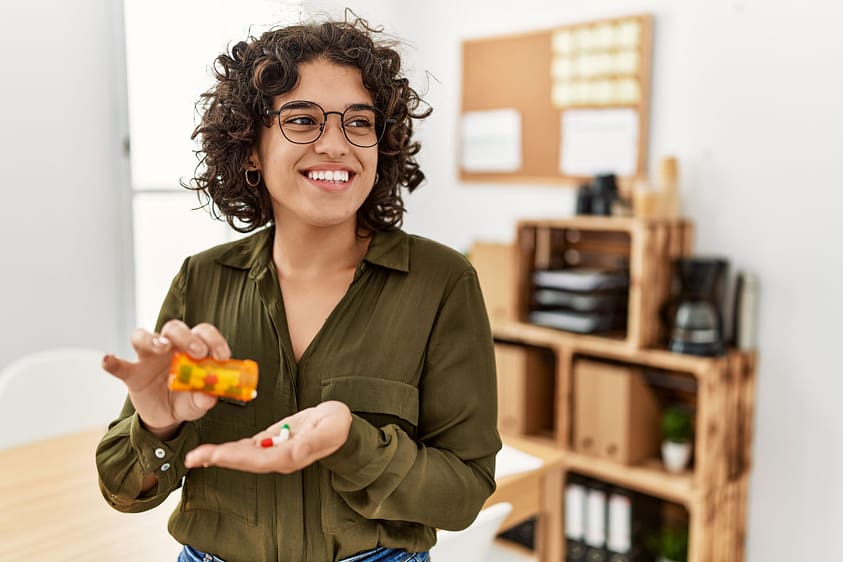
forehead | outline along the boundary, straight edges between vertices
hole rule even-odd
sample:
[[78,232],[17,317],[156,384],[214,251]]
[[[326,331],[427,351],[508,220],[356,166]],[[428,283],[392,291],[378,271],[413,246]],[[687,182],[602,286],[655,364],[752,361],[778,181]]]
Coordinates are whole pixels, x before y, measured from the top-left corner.
[[321,59],[308,62],[298,65],[299,81],[293,89],[278,97],[277,101],[281,104],[294,100],[301,100],[314,101],[327,110],[343,109],[351,104],[373,104],[373,99],[368,90],[364,87],[360,70],[355,67],[340,65]]

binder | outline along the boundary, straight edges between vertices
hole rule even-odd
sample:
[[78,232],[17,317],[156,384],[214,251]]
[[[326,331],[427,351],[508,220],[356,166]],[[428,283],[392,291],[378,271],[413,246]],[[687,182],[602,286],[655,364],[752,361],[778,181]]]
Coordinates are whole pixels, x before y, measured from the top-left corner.
[[606,547],[607,495],[607,490],[605,485],[597,481],[591,480],[587,488],[586,497],[586,522],[584,532],[584,540],[586,547],[586,562],[608,562],[608,553]]
[[586,547],[584,540],[586,513],[586,480],[574,474],[568,474],[564,502],[565,514],[566,562],[584,562],[586,558]]
[[654,562],[655,558],[647,546],[650,536],[658,525],[661,501],[646,495],[580,475],[569,474],[565,492],[566,562]]
[[607,543],[608,562],[652,562],[654,559],[647,546],[648,538],[657,526],[659,506],[659,501],[652,497],[623,488],[614,486],[610,490],[607,502]]
[[632,495],[619,488],[612,488],[608,500],[607,550],[612,554],[629,554],[632,549]]

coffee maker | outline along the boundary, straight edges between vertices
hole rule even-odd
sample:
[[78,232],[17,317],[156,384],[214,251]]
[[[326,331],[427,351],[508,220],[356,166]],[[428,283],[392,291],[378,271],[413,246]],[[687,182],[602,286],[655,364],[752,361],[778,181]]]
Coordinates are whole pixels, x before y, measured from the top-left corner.
[[728,260],[716,257],[686,257],[674,260],[674,284],[676,288],[676,294],[671,307],[672,320],[668,348],[674,352],[705,356],[717,356],[725,353],[725,342],[722,312],[724,293],[728,271]]

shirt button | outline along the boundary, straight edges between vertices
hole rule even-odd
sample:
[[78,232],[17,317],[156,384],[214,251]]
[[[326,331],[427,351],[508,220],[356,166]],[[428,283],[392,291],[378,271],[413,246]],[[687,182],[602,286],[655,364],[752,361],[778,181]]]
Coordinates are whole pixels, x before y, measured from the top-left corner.
[[160,459],[165,457],[166,453],[165,452],[162,448],[156,448],[154,451],[155,456]]
[[170,463],[163,463],[165,464],[161,465],[160,470],[163,472],[165,472],[169,470],[171,466]]

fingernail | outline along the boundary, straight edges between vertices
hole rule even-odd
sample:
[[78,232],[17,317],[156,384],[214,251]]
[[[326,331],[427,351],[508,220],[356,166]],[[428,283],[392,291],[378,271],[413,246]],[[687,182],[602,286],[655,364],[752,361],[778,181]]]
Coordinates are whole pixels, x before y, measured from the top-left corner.
[[153,346],[157,348],[164,348],[170,343],[168,339],[162,336],[158,336],[153,338]]
[[189,345],[189,349],[191,353],[193,356],[198,358],[202,356],[203,355],[203,351],[202,347],[199,343],[195,342],[194,342]]

